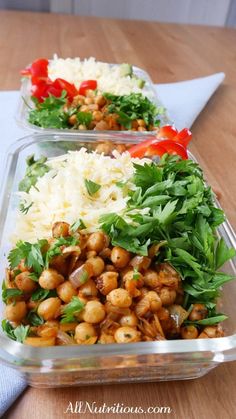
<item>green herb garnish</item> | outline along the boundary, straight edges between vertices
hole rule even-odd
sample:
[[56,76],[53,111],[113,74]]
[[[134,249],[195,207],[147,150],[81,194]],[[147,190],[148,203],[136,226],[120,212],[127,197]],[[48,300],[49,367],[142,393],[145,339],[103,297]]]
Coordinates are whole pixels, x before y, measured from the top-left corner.
[[[130,192],[128,204],[123,216],[111,213],[100,217],[101,228],[111,239],[113,245],[120,246],[131,252],[146,256],[150,245],[159,242],[164,242],[156,257],[157,263],[168,262],[173,266],[180,275],[185,293],[185,300],[184,305],[187,310],[195,302],[214,304],[219,294],[221,286],[234,278],[230,275],[217,271],[225,262],[235,256],[235,250],[227,247],[223,239],[217,239],[216,227],[224,221],[224,214],[222,210],[214,207],[213,195],[211,189],[205,185],[203,175],[199,166],[191,160],[179,160],[178,156],[164,155],[158,164],[153,163],[142,165],[135,164],[135,171],[133,179],[136,189]],[[211,310],[208,317],[202,324],[210,324],[218,318],[223,319],[219,314]],[[143,214],[144,207],[147,211]]]
[[90,180],[86,179],[84,179],[85,184],[87,191],[90,196],[93,196],[101,187],[102,186]]
[[[43,175],[50,170],[46,163],[47,159],[46,157],[41,157],[40,159],[36,160],[35,161],[34,155],[27,157],[26,163],[27,161],[27,166],[25,176],[20,182],[19,185],[19,191],[29,192],[30,188],[35,185],[39,177],[45,176]],[[22,203],[20,205],[20,210],[25,213],[27,213],[30,207],[31,207],[33,203],[29,204],[31,205],[27,207]]]
[[68,323],[76,321],[75,315],[80,313],[83,309],[85,305],[78,297],[74,296],[71,301],[71,302],[66,305],[63,309],[63,311],[61,323]]
[[86,227],[83,221],[81,220],[83,219],[79,219],[70,226],[70,231],[73,233],[77,232],[77,230],[83,229],[87,228]]
[[24,343],[24,342],[28,335],[30,330],[30,326],[29,325],[25,326],[22,325],[18,326],[14,329],[11,325],[9,321],[4,319],[2,322],[2,328],[5,334],[11,339],[19,342]]

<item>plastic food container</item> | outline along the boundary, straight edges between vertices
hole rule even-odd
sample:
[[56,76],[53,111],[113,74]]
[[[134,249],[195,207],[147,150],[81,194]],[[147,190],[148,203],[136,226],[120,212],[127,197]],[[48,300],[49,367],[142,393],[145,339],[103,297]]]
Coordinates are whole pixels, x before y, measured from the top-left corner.
[[[236,281],[231,281],[225,285],[219,303],[219,308],[230,317],[224,324],[226,337],[211,339],[157,341],[153,342],[140,342],[131,344],[81,345],[40,348],[31,347],[11,340],[0,332],[0,360],[24,374],[30,385],[37,387],[54,387],[109,383],[136,382],[191,379],[203,376],[209,371],[220,363],[236,359],[236,319],[235,315]],[[2,189],[0,223],[0,244],[1,278],[4,278],[4,270],[7,264],[6,256],[11,247],[9,238],[14,228],[15,209],[18,204],[18,198],[15,193],[25,170],[25,158],[29,155],[34,153],[37,158],[42,154],[48,157],[61,155],[70,150],[80,149],[81,145],[93,150],[96,145],[93,136],[85,135],[80,132],[77,136],[33,135],[21,139],[12,146],[9,153],[5,170],[5,179]],[[227,220],[219,229],[219,235],[225,239],[228,246],[236,247],[236,236]],[[133,143],[134,139],[128,136],[117,136],[113,134],[109,139],[114,143]],[[224,270],[232,275],[236,275],[236,259],[227,264]],[[101,133],[95,140],[103,141]],[[1,302],[1,317],[3,317],[3,303]],[[194,158],[190,153],[190,158]]]
[[[29,79],[23,79],[21,86],[19,103],[17,108],[16,117],[17,123],[24,128],[32,130],[39,133],[44,133],[57,134],[68,133],[71,135],[77,135],[78,130],[68,129],[58,129],[42,128],[28,122],[28,117],[30,109],[28,105],[32,105],[31,98],[30,100],[31,94],[30,92],[31,88],[31,83]],[[154,85],[148,73],[136,66],[132,66],[134,74],[139,78],[145,80],[145,85],[143,89],[143,94],[149,98],[155,105],[159,107],[163,107],[163,105],[158,98],[156,92]],[[164,110],[164,114],[160,116],[161,122],[161,126],[172,123],[172,122],[166,110]],[[139,137],[143,138],[144,135],[147,135],[147,132],[134,132],[130,131],[130,134],[135,137]],[[96,136],[96,131],[87,131],[85,130],[81,132],[87,135],[94,133]],[[119,66],[116,64],[109,64],[112,66]],[[116,131],[120,133],[123,132],[128,132],[126,131]],[[99,131],[102,132],[112,132],[110,131]]]

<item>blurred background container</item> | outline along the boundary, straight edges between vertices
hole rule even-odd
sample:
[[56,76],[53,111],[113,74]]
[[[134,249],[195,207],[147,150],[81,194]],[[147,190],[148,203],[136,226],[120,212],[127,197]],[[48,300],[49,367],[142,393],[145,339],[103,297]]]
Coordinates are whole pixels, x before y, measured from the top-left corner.
[[86,16],[93,16],[124,19],[134,19],[166,22],[195,24],[225,26],[236,26],[236,0],[0,0],[0,9],[6,9],[25,10],[47,12],[65,13]]

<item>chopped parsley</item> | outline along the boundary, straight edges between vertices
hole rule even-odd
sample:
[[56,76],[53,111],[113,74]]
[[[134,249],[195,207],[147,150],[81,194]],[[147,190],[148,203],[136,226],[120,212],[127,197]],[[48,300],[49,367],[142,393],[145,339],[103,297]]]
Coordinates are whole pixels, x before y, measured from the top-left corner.
[[84,181],[87,191],[90,196],[92,196],[97,192],[98,192],[101,187],[102,186],[90,180],[86,179],[84,179]]
[[76,321],[75,315],[80,313],[83,309],[85,305],[78,297],[74,296],[73,295],[71,302],[66,305],[63,309],[63,311],[61,323],[68,323]]

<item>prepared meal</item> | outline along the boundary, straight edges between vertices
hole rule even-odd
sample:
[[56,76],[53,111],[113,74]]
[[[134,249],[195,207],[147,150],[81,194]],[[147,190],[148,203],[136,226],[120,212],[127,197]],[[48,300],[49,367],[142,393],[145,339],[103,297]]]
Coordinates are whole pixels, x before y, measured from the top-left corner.
[[[20,201],[13,238],[14,243],[8,255],[8,264],[2,294],[6,307],[2,328],[11,339],[33,346],[90,345],[145,342],[181,339],[188,340],[215,338],[224,336],[222,323],[227,317],[227,313],[222,313],[217,303],[222,285],[232,280],[234,275],[218,270],[235,256],[235,249],[228,247],[223,238],[217,235],[217,230],[225,218],[223,211],[215,205],[213,192],[205,183],[202,171],[197,163],[187,158],[186,144],[192,134],[185,130],[178,134],[172,127],[167,127],[166,132],[170,139],[152,139],[138,145],[118,145],[108,149],[107,144],[99,143],[94,151],[83,148],[56,157],[36,159],[32,156],[28,158],[26,174],[19,183],[19,195]],[[181,152],[171,146],[170,135],[181,142],[176,142]]]
[[39,59],[21,72],[24,79],[21,103],[23,107],[22,112],[30,126],[46,129],[68,130],[123,131],[129,130],[135,132],[153,131],[162,124],[166,117],[166,111],[157,99],[155,91],[147,74],[129,64],[113,65],[97,61],[92,57],[82,61],[78,58],[70,58],[64,59],[54,56],[53,60]]

